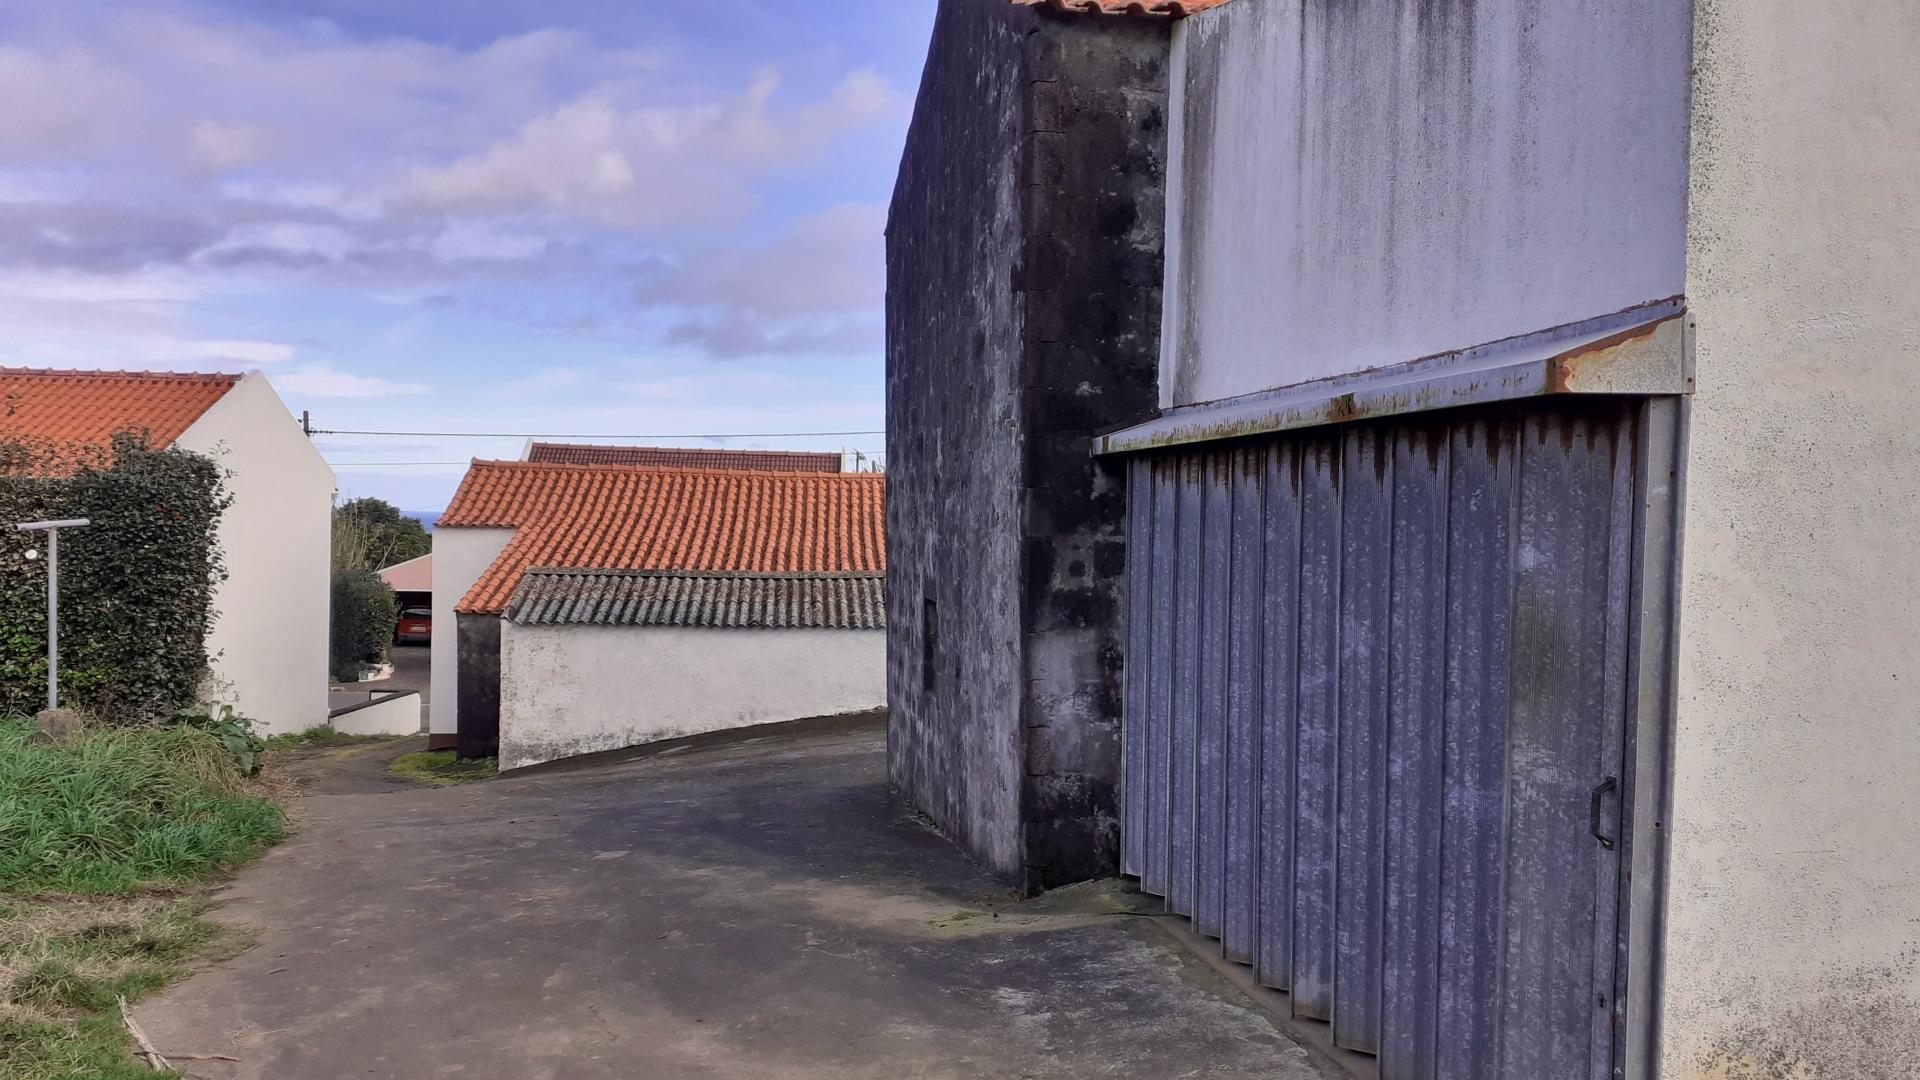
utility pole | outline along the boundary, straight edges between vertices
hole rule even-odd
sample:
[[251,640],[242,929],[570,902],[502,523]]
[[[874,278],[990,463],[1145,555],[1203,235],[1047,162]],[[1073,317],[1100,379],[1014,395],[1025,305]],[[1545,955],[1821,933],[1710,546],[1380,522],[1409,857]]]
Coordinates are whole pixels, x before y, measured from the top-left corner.
[[[47,590],[48,620],[48,707],[50,711],[58,708],[58,542],[61,529],[86,527],[91,524],[88,518],[31,522],[16,524],[15,529],[20,532],[45,531],[48,537],[47,544],[48,584]],[[28,553],[29,560],[35,556],[31,549]]]

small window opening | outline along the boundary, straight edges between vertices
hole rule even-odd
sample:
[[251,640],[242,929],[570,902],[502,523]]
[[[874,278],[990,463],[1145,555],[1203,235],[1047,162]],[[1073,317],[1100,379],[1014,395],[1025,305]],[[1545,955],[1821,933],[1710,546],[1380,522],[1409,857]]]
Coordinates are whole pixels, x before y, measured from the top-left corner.
[[922,691],[933,691],[937,682],[938,634],[937,605],[933,598],[923,598],[923,606],[921,626],[922,646]]

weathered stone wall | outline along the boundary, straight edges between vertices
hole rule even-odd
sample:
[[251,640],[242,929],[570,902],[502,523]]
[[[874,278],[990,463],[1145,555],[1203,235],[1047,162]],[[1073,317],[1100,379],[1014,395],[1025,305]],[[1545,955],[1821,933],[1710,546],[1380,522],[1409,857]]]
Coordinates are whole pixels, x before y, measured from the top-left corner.
[[904,153],[888,226],[887,360],[889,761],[893,780],[948,834],[999,875],[1018,878],[1024,861],[1018,812],[1022,774],[1019,558],[1020,487],[1017,381],[1024,340],[1012,272],[1021,247],[1028,147],[1030,69],[1025,40],[1035,24],[1033,13],[991,0],[944,0],[939,11],[915,116]]
[[457,673],[458,729],[456,746],[460,758],[493,757],[498,751],[500,706],[500,662],[501,620],[497,615],[457,615]]
[[1123,540],[1120,488],[1089,456],[1092,433],[1144,417],[1156,397],[1167,29],[1164,23],[1048,15],[995,0],[943,0],[894,198],[888,234],[889,687],[891,772],[897,784],[950,835],[995,871],[1032,889],[1111,871],[1115,860]]
[[1028,886],[1046,888],[1116,871],[1118,862],[1121,687],[1124,640],[1125,499],[1122,470],[1094,460],[1093,434],[1152,416],[1157,404],[1164,227],[1169,28],[1163,20],[1052,18],[1030,39],[1034,62],[1032,168],[1018,286],[1026,314],[1020,409],[1023,440],[1023,569],[1026,778],[1022,797]]

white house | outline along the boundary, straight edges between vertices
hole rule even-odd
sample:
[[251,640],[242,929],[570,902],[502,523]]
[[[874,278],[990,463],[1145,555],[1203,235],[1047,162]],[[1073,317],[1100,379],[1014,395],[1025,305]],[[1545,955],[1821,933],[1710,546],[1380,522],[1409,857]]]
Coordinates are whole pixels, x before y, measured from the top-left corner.
[[876,709],[885,698],[884,634],[880,609],[885,479],[880,475],[476,460],[435,530],[432,728],[435,743],[472,756],[498,753],[505,768],[713,730]]
[[507,770],[575,755],[739,727],[876,710],[884,705],[885,625],[882,575],[870,573],[758,574],[535,569],[527,572],[504,614],[500,643],[500,768]]
[[154,449],[173,447],[210,457],[223,468],[232,502],[221,521],[219,536],[228,574],[214,594],[216,617],[206,645],[214,663],[209,697],[255,719],[266,733],[296,732],[327,721],[328,681],[329,561],[333,473],[262,374],[198,374],[0,369],[0,394],[11,404],[0,434],[58,443],[104,445],[118,432],[145,432]]

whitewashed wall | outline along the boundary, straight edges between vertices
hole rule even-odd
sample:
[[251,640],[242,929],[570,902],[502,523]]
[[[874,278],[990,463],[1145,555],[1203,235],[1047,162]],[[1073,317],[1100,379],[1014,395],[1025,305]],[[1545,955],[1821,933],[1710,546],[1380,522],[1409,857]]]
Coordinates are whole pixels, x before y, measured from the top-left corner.
[[439,526],[434,533],[432,618],[433,628],[430,649],[430,688],[429,727],[434,736],[450,736],[457,733],[457,695],[458,657],[455,607],[505,548],[516,531],[510,528],[470,528]]
[[1885,1078],[1920,1076],[1920,604],[1920,156],[1919,4],[1864,0],[1809,5],[1780,0],[1718,1],[1699,5],[1687,291],[1699,327],[1688,485],[1665,1034],[1667,1078]]
[[1667,0],[1297,4],[1258,0],[1230,4],[1181,22],[1176,32],[1162,380],[1162,405],[1202,402],[1403,361],[1550,328],[1676,295],[1683,290],[1689,4]]
[[216,618],[207,643],[214,658],[212,696],[257,721],[265,733],[294,733],[327,720],[330,536],[334,474],[264,377],[256,371],[246,376],[174,442],[176,447],[209,456],[230,473],[226,481],[233,501],[220,522],[219,535],[229,576],[215,591]]
[[519,626],[509,622],[502,627],[500,768],[506,770],[571,756],[712,731],[882,708],[886,701],[885,632],[880,630],[663,628],[659,627]]
[[393,694],[352,710],[334,714],[330,719],[330,726],[337,732],[349,735],[375,736],[394,735],[416,735],[421,729],[422,700],[417,692]]

